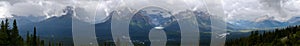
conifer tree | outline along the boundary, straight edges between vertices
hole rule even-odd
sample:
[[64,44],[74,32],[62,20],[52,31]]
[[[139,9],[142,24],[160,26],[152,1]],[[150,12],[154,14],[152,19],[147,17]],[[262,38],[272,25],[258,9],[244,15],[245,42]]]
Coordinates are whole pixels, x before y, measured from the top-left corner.
[[36,31],[36,27],[34,27],[34,31],[33,38],[33,45],[36,46],[37,44],[37,40]]
[[26,42],[24,42],[23,38],[20,36],[17,24],[17,22],[14,18],[12,28],[9,28],[9,22],[7,18],[4,23],[4,21],[1,21],[1,25],[0,36],[0,46],[44,46],[44,41],[39,38],[36,33],[36,27],[34,27],[34,30],[33,35],[28,32],[30,31],[27,31],[26,38]]
[[8,45],[8,39],[7,41],[8,35],[7,37],[8,33],[7,35],[6,32],[5,25],[3,21],[1,21],[1,26],[0,37],[1,35],[0,40],[0,45]]
[[19,30],[18,29],[16,20],[14,20],[13,23],[13,27],[11,32],[11,36],[12,40],[11,38],[11,44],[17,46],[23,45],[23,40],[21,36],[19,34]]
[[45,45],[44,40],[41,40],[40,45],[40,46],[44,46]]
[[52,46],[52,44],[49,40],[48,45],[48,46]]
[[27,31],[26,38],[26,44],[27,46],[31,46],[31,37],[29,33],[29,31]]
[[300,27],[298,26],[293,26],[295,27],[290,26],[282,29],[274,29],[274,31],[267,32],[263,32],[261,35],[258,31],[252,31],[250,35],[251,36],[245,37],[244,37],[237,39],[230,40],[226,42],[226,45],[233,46],[299,46],[300,44]]
[[5,22],[4,29],[5,33],[7,36],[6,40],[8,43],[8,45],[12,45],[11,41],[12,43],[11,38],[11,36],[10,38],[11,34],[10,32],[12,32],[8,29],[9,25],[8,19],[6,19]]

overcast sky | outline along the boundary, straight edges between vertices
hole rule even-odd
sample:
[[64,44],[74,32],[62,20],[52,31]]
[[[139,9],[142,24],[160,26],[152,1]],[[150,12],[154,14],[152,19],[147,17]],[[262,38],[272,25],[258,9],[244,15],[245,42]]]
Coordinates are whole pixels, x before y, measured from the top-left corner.
[[[203,2],[203,0],[0,0],[0,18],[9,18],[14,17],[10,14],[14,14],[18,16],[44,16],[45,19],[50,17],[63,15],[62,10],[63,9],[67,6],[74,6],[76,11],[76,15],[81,19],[84,20],[88,20],[88,22],[91,22],[95,20],[89,19],[95,16],[97,22],[107,17],[108,14],[112,11],[120,8],[121,7],[127,7],[138,10],[136,9],[142,8],[146,6],[156,6],[164,8],[173,12],[178,12],[178,11],[187,9],[192,10],[207,10],[204,8],[206,8]],[[257,20],[257,18],[262,18],[265,16],[272,17],[276,20],[281,21],[285,21],[293,17],[299,16],[300,18],[300,0],[250,0],[244,1],[246,0],[223,0],[223,4],[226,15],[228,15],[227,20],[231,21],[242,20]]]
[[282,1],[278,0],[246,0],[248,1],[242,0],[225,0],[224,2],[224,6],[225,12],[229,17],[226,19],[231,20],[252,20],[257,21],[258,18],[265,18],[266,16],[269,17],[274,17],[274,19],[282,22],[286,21],[291,18],[294,17],[299,17],[300,15],[300,0],[280,0]]

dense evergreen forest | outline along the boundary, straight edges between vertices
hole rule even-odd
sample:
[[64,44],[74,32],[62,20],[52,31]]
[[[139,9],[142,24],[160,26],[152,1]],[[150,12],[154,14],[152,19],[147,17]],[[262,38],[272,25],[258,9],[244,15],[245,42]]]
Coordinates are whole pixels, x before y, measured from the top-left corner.
[[[40,40],[39,36],[37,34],[36,27],[34,27],[33,34],[28,33],[31,31],[27,31],[26,38],[24,38],[20,36],[17,24],[17,22],[14,18],[12,27],[9,26],[9,22],[7,18],[4,23],[4,21],[1,21],[1,25],[0,36],[0,46],[46,46],[45,43],[45,41],[44,40]],[[60,43],[55,43],[55,44],[49,41],[48,44],[48,46],[54,46],[54,45],[58,46],[62,46],[64,44]]]
[[282,29],[276,29],[272,31],[268,32],[264,32],[254,31],[251,32],[250,36],[246,37],[238,38],[240,39],[235,39],[227,40],[226,45],[229,46],[300,46],[300,26],[289,26],[291,27],[287,27]]

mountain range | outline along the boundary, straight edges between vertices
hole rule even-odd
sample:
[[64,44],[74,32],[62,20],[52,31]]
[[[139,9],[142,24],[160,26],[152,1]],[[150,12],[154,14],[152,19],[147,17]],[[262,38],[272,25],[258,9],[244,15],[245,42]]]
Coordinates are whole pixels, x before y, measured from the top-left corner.
[[[37,22],[31,21],[27,19],[21,19],[26,17],[19,16],[17,20],[19,23],[20,34],[24,37],[25,37],[27,31],[32,31],[34,26],[37,27],[38,36],[45,40],[54,41],[60,41],[70,45],[73,44],[72,34],[72,17],[74,17],[74,11],[71,9],[65,8],[66,14],[58,17],[53,17],[43,20],[41,20]],[[149,43],[148,37],[148,33],[150,29],[154,27],[154,25],[153,18],[150,18],[152,16],[148,16],[150,15],[154,16],[154,18],[159,19],[155,21],[164,22],[170,22],[165,26],[164,30],[165,30],[169,40],[173,40],[176,41],[180,40],[180,31],[178,23],[176,21],[173,16],[165,17],[162,16],[171,15],[171,13],[162,9],[155,7],[151,7],[149,11],[149,9],[144,10],[140,10],[138,13],[134,14],[130,24],[130,35],[132,39],[135,42],[142,41],[146,43]],[[285,22],[283,22],[277,21],[272,18],[264,19],[260,21],[255,21],[243,20],[227,22],[227,29],[232,32],[238,32],[241,30],[250,30],[269,29],[278,28],[296,25],[300,25],[300,17],[295,17]],[[109,16],[105,18],[105,20],[101,23],[96,23],[95,25],[96,35],[99,43],[100,42],[110,41],[112,40],[111,31],[110,33],[111,27],[111,22],[112,14],[117,11],[112,11]],[[205,32],[211,32],[211,26],[210,19],[211,15],[209,13],[199,10],[195,11],[192,11],[196,16],[200,31],[201,39],[208,39],[210,38],[210,34]],[[76,19],[74,21],[81,21]],[[150,12],[148,13],[142,13],[144,12]],[[158,17],[162,17],[163,18],[158,18]],[[135,35],[138,34],[140,35]]]

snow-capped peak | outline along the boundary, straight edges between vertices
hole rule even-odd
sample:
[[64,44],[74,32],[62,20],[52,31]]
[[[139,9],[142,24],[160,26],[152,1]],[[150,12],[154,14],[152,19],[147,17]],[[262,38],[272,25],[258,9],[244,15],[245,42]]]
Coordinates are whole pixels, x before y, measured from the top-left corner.
[[255,19],[254,22],[260,22],[266,20],[274,20],[274,17],[272,16],[266,15]]

